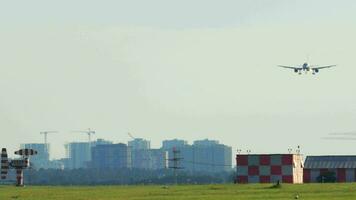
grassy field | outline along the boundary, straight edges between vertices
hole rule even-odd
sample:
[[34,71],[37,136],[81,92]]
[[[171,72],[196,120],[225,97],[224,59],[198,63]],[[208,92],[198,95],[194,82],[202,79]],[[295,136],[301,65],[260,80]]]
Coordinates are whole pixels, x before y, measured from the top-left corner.
[[17,188],[13,186],[0,186],[0,200],[8,199],[45,200],[55,199],[62,200],[135,200],[163,200],[192,199],[197,200],[201,199],[218,200],[228,200],[237,199],[241,200],[248,199],[258,199],[262,200],[273,199],[296,199],[296,195],[299,195],[299,199],[314,200],[356,199],[356,184],[313,184],[291,185],[283,184],[281,188],[271,188],[271,185],[266,184],[246,185],[234,185],[193,185],[171,186],[100,186],[94,187],[87,186],[79,187],[77,186],[69,187],[29,186],[22,188]]

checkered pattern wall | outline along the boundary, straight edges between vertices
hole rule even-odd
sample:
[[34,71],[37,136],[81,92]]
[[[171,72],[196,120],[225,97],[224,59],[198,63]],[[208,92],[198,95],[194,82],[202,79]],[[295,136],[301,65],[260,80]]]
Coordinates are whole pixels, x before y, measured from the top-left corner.
[[297,183],[302,182],[302,170],[298,170],[302,168],[301,163],[299,163],[299,159],[295,157],[300,155],[286,154],[274,154],[272,155],[236,155],[237,168],[237,172],[236,183],[274,183],[278,181],[285,183]]

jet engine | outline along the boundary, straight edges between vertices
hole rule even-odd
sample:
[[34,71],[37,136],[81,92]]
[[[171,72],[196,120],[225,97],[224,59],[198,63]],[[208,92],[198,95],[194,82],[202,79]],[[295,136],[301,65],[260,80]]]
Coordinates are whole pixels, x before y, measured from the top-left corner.
[[319,69],[313,69],[313,75],[314,75],[319,72]]

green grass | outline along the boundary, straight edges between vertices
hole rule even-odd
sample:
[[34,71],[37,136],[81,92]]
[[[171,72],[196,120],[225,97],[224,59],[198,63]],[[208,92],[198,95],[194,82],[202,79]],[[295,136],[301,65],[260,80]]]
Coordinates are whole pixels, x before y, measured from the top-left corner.
[[300,199],[311,200],[311,199],[318,200],[356,199],[356,184],[307,184],[293,185],[283,184],[281,188],[273,188],[268,184],[242,185],[198,185],[166,186],[98,186],[94,187],[88,186],[77,186],[69,187],[55,186],[27,186],[23,188],[17,188],[13,186],[0,186],[0,200],[8,199],[29,200],[119,200],[168,200],[187,199],[196,200],[200,199],[217,200],[228,200],[237,199],[241,200],[248,199],[258,200],[277,199],[283,200],[292,199],[298,194]]

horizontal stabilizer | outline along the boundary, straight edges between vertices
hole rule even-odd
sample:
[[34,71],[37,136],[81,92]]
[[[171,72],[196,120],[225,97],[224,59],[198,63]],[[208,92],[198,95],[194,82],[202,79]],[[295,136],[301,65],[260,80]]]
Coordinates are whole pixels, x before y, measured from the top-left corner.
[[17,155],[27,156],[36,155],[37,153],[37,151],[33,149],[21,149],[17,151],[15,151],[16,156]]

